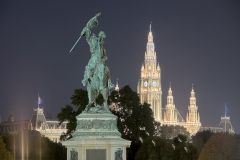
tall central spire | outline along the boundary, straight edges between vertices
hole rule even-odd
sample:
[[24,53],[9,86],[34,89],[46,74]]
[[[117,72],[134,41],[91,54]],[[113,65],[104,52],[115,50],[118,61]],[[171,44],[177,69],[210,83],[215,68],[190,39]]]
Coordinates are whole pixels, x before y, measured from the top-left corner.
[[151,26],[152,22],[151,21],[149,28],[149,29],[151,33]]
[[152,111],[153,109],[154,116],[157,121],[162,121],[162,96],[161,81],[161,77],[160,66],[157,62],[157,58],[153,41],[153,35],[151,30],[152,28],[152,24],[150,24],[149,29],[148,38],[146,46],[145,56],[145,60],[141,67],[141,75],[138,84],[137,91],[140,97],[141,103],[148,102],[151,106]]
[[148,38],[147,47],[147,51],[151,51],[154,52],[155,50],[153,40],[152,30],[151,32],[152,25],[150,24]]
[[145,66],[146,64],[148,68],[149,67],[148,64],[150,65],[150,63],[154,66],[150,66],[151,68],[155,68],[156,66],[157,56],[156,58],[155,46],[153,40],[153,35],[151,30],[152,26],[150,23],[148,38],[148,41],[146,46],[145,59]]

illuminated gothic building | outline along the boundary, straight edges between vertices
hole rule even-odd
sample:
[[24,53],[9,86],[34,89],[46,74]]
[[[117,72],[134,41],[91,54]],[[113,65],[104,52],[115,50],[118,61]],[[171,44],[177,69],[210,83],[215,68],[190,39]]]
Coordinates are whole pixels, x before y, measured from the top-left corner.
[[170,87],[168,93],[167,99],[167,103],[166,108],[163,109],[164,113],[162,124],[167,125],[179,125],[184,126],[191,135],[196,133],[200,128],[201,127],[200,116],[198,111],[198,107],[196,104],[196,100],[195,93],[193,87],[192,88],[190,99],[190,103],[188,107],[188,110],[186,118],[186,123],[184,120],[181,115],[176,108],[174,103],[173,98],[171,86]]
[[140,80],[139,78],[137,89],[137,93],[139,94],[141,102],[142,103],[146,102],[150,104],[153,111],[155,120],[159,121],[163,125],[180,125],[185,127],[191,134],[195,134],[199,129],[201,127],[200,116],[198,112],[198,108],[196,104],[196,99],[194,89],[192,88],[190,100],[190,104],[188,110],[187,116],[185,122],[184,120],[176,108],[174,102],[171,85],[170,86],[168,92],[166,108],[162,108],[162,97],[161,76],[161,72],[159,63],[157,63],[157,57],[153,40],[153,35],[151,29],[151,24],[150,29],[148,36],[148,40],[146,48],[145,56],[145,60],[141,67]]
[[145,56],[145,60],[141,67],[141,73],[139,81],[138,80],[137,93],[139,94],[141,102],[142,103],[146,102],[150,104],[154,114],[155,119],[158,121],[162,121],[162,97],[161,76],[161,72],[159,63],[157,63],[157,57],[153,40],[153,35],[151,31],[151,24],[150,26],[150,30],[148,36],[148,40],[146,48]]

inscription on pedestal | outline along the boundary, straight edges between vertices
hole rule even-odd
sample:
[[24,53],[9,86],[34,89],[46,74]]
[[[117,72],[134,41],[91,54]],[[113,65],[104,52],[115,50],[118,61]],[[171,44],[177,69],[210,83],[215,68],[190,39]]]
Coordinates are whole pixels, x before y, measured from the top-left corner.
[[106,160],[106,149],[87,149],[86,152],[86,160]]

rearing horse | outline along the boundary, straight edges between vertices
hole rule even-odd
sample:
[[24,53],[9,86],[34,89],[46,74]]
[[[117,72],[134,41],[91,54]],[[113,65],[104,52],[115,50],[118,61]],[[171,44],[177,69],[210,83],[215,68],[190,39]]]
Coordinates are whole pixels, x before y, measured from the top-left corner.
[[102,40],[107,37],[106,36],[104,32],[100,30],[98,37],[95,35],[90,36],[90,30],[87,28],[85,28],[83,34],[86,35],[86,39],[90,47],[91,57],[85,69],[84,78],[82,82],[84,86],[87,85],[87,87],[89,103],[87,106],[86,110],[87,112],[94,103],[96,107],[96,99],[100,93],[102,94],[104,99],[104,103],[103,107],[107,109],[107,102],[109,89],[113,88],[115,86],[111,83],[110,76],[110,72],[108,68],[105,64],[105,60],[107,59],[106,52],[103,46],[104,41]]

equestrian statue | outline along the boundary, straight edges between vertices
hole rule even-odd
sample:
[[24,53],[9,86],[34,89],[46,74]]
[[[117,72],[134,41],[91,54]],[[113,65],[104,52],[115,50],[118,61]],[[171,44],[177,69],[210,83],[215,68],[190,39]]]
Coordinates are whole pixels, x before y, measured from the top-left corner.
[[[91,29],[97,27],[98,23],[97,17],[98,18],[101,14],[102,13],[98,13],[92,18],[88,21],[87,25],[83,29],[81,33],[79,38],[70,51],[70,53],[82,36],[85,36],[90,48],[91,57],[88,62],[87,66],[85,68],[84,77],[82,81],[83,86],[86,86],[87,89],[89,102],[84,111],[84,112],[97,113],[103,113],[110,112],[108,109],[107,105],[107,101],[109,92],[110,89],[114,87],[110,79],[110,71],[105,62],[107,59],[106,51],[104,47],[103,46],[104,42],[104,38],[106,38],[106,34],[102,31],[99,32],[98,36],[96,36],[93,32],[91,35]],[[100,93],[102,94],[104,101],[102,106],[96,104],[96,100],[98,96]]]

